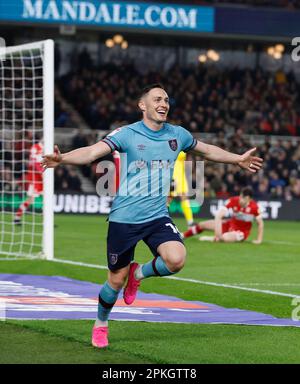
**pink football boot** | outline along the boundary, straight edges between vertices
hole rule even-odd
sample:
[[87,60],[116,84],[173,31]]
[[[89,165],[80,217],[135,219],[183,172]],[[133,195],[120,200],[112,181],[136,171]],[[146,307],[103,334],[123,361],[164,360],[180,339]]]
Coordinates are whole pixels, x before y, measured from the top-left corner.
[[139,264],[134,262],[130,264],[129,274],[127,284],[124,290],[123,295],[124,300],[127,305],[129,305],[133,303],[136,297],[137,292],[141,282],[140,280],[135,279],[134,273],[137,268],[138,268]]
[[95,347],[100,348],[104,348],[108,346],[108,327],[98,327],[94,326],[92,332],[92,345]]

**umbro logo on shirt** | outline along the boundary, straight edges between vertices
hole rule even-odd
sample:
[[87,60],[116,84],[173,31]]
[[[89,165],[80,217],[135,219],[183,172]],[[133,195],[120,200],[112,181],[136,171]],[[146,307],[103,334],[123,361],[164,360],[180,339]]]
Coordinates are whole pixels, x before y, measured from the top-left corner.
[[144,151],[146,147],[144,144],[139,144],[138,143],[137,148],[139,151]]

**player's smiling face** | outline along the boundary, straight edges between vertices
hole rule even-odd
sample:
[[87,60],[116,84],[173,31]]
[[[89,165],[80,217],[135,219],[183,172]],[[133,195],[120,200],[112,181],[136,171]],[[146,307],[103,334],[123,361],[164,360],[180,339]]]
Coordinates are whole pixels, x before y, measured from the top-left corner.
[[159,88],[154,88],[148,92],[140,101],[139,106],[145,115],[146,118],[155,122],[159,124],[163,123],[167,120],[167,116],[169,111],[169,98],[167,93],[163,89]]

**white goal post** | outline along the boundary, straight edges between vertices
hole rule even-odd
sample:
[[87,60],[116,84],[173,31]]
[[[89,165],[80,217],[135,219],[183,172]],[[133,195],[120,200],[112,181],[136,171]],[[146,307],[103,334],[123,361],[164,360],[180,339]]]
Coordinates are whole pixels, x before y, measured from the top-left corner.
[[[54,191],[54,175],[53,170],[47,170],[43,173],[38,169],[39,160],[43,153],[52,153],[54,141],[54,41],[46,40],[6,48],[0,58],[0,147],[1,151],[0,160],[0,186],[1,190],[0,205],[0,255],[5,258],[20,257],[42,257],[49,260],[53,259],[54,245],[53,199]],[[42,187],[36,187],[39,183]]]

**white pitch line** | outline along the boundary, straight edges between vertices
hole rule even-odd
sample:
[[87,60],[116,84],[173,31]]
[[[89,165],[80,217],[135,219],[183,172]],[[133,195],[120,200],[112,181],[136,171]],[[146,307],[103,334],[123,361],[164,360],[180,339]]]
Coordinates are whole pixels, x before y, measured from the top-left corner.
[[300,286],[300,283],[232,283],[233,285],[240,286],[250,286],[248,285],[255,286],[284,286],[288,287],[293,286]]
[[192,279],[175,277],[176,276],[168,276],[164,278],[183,281],[201,284],[206,285],[215,286],[219,287],[237,289],[242,290],[267,294],[281,296],[288,297],[292,298],[299,297],[300,295],[297,295],[267,290],[261,290],[253,288],[239,286],[228,284],[224,284],[205,281]]
[[289,242],[285,241],[278,241],[274,240],[276,241],[265,241],[262,243],[266,244],[264,243],[271,244],[286,245],[293,245],[293,246],[295,245],[300,246],[300,243]]
[[48,261],[52,261],[60,263],[75,265],[80,266],[88,267],[92,268],[108,270],[106,266],[91,264],[80,262],[63,259],[52,258],[54,259]]
[[16,257],[6,257],[0,258],[0,261],[20,261],[20,260],[24,261],[31,260],[29,261],[40,259],[40,257],[36,256],[20,256]]
[[[173,280],[188,282],[205,285],[215,286],[219,287],[235,289],[247,291],[260,293],[279,296],[288,297],[292,298],[299,297],[300,295],[297,295],[279,292],[267,290],[261,290],[253,288],[245,287],[234,285],[228,284],[224,284],[212,282],[179,277],[171,276],[166,276],[162,278]],[[107,270],[106,266],[91,264],[86,263],[54,258],[54,259],[50,260],[59,263],[63,263],[80,266]]]

